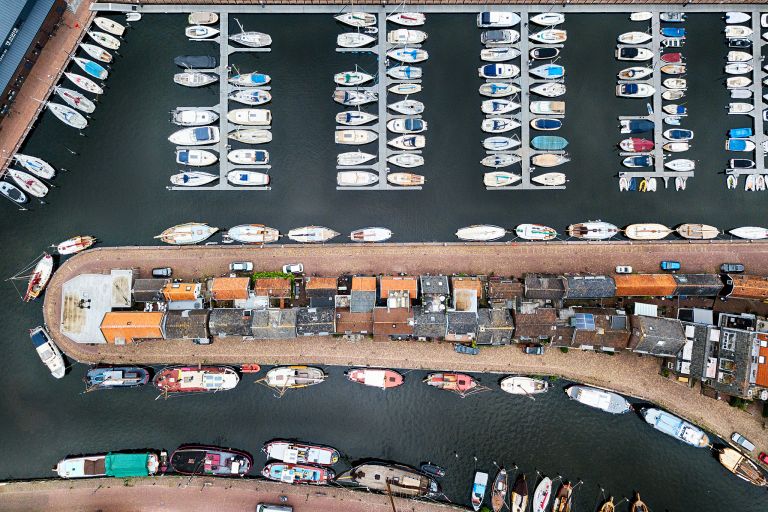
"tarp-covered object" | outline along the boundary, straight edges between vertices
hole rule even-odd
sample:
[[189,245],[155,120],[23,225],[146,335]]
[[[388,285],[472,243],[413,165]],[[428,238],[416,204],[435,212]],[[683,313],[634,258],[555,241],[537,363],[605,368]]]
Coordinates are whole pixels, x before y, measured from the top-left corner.
[[137,453],[133,454],[117,453],[109,453],[105,461],[106,475],[113,477],[141,477],[150,475],[147,468],[148,464],[149,453]]

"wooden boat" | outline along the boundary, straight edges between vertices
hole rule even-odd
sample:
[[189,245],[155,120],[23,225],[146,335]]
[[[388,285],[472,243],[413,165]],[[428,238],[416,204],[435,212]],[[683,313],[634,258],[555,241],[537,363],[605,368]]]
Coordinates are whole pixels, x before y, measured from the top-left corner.
[[255,128],[247,128],[245,129],[236,129],[228,134],[228,138],[247,144],[262,144],[270,142],[272,139],[272,133],[270,130]]
[[320,226],[307,226],[291,229],[287,234],[288,238],[299,243],[323,243],[339,235],[339,233],[331,229]]
[[387,240],[392,237],[392,233],[389,229],[378,227],[370,227],[356,230],[351,232],[350,239],[355,242],[382,242]]
[[25,169],[36,176],[45,179],[52,179],[55,175],[55,169],[49,164],[40,158],[28,155],[16,153],[13,158]]
[[190,13],[188,17],[188,23],[191,25],[206,25],[218,23],[219,17],[216,12],[201,12],[199,11]]
[[75,73],[65,72],[64,75],[73,83],[86,92],[90,92],[94,94],[103,94],[104,91],[102,87],[98,85],[92,80],[88,78],[81,75]]
[[230,36],[229,39],[234,42],[247,47],[256,48],[263,48],[271,45],[272,39],[270,35],[265,33],[254,31],[242,31],[244,32],[237,33]]
[[552,512],[570,512],[571,506],[571,498],[573,490],[573,485],[566,481],[560,487],[554,499],[552,508]]
[[538,154],[531,158],[532,164],[536,166],[548,168],[557,166],[570,161],[570,160],[567,156],[563,155],[548,153],[541,153],[543,154]]
[[214,123],[219,119],[218,113],[206,110],[192,110],[177,108],[171,114],[171,121],[175,124],[181,126],[202,126]]
[[157,373],[153,379],[153,385],[159,390],[167,394],[210,393],[231,390],[239,384],[239,376],[233,368],[226,366],[204,366],[171,366],[164,368]]
[[720,450],[718,454],[718,459],[723,466],[738,477],[754,485],[764,487],[768,486],[768,480],[761,470],[747,456],[736,450],[729,447],[725,447]]
[[193,187],[203,186],[217,180],[220,176],[209,173],[198,171],[184,171],[170,176],[170,181],[174,186]]
[[380,462],[370,462],[357,466],[349,471],[348,475],[352,482],[373,491],[377,491],[388,494],[410,497],[420,497],[435,496],[440,493],[440,488],[437,482],[429,476],[422,473],[415,469],[399,464],[391,464]]
[[56,245],[56,250],[59,255],[68,255],[78,253],[89,248],[96,243],[96,238],[88,235],[83,236],[79,235],[68,239]]
[[488,62],[504,62],[515,59],[520,55],[520,51],[516,48],[512,47],[494,47],[490,48],[485,48],[481,50],[480,55],[481,60]]
[[532,512],[545,512],[548,507],[552,492],[552,480],[548,477],[543,477],[535,489],[532,502]]
[[638,12],[634,12],[630,14],[630,21],[647,21],[653,18],[653,12],[649,11],[640,11]]
[[617,39],[619,43],[626,44],[634,45],[646,43],[652,39],[652,35],[645,32],[636,31],[633,31],[620,34]]
[[345,13],[334,16],[335,19],[341,23],[354,27],[360,28],[372,26],[376,24],[377,20],[375,15],[367,12],[348,12],[350,13]]
[[132,388],[142,386],[149,383],[150,373],[147,369],[136,366],[97,366],[88,370],[84,380],[89,391],[103,389]]
[[178,164],[199,167],[211,165],[215,164],[219,160],[216,154],[210,151],[197,149],[180,149],[176,151],[176,161]]
[[333,97],[334,101],[343,105],[352,106],[356,106],[378,101],[378,96],[376,93],[368,91],[355,91],[351,90],[337,89],[334,93]]
[[529,107],[531,113],[539,115],[565,115],[565,101],[532,101]]
[[620,71],[617,75],[619,79],[624,80],[639,80],[651,76],[653,73],[653,68],[649,67],[641,66],[633,66],[624,69]]
[[268,371],[264,380],[265,384],[278,390],[295,389],[303,388],[319,384],[325,381],[328,376],[320,369],[315,367],[305,366],[279,366]]
[[676,232],[682,237],[687,239],[702,240],[707,240],[716,238],[721,232],[715,227],[703,224],[683,224],[676,228]]
[[41,198],[46,196],[50,189],[39,179],[29,173],[11,168],[7,168],[7,173],[13,180],[17,184],[20,189],[34,197]]
[[102,32],[90,30],[87,33],[89,37],[105,48],[115,50],[119,49],[121,44],[119,40],[113,36],[109,34]]
[[376,158],[376,155],[368,153],[363,152],[358,150],[359,151],[347,152],[337,155],[337,166],[356,166],[361,165],[372,160]]
[[493,225],[471,225],[471,226],[460,228],[455,234],[460,240],[473,241],[490,241],[497,240],[504,237],[506,234],[506,230],[501,227]]
[[170,455],[170,464],[175,472],[185,475],[228,477],[241,477],[246,475],[253,466],[252,456],[246,452],[229,448],[225,449],[213,446],[189,445],[182,445]]
[[79,43],[79,47],[84,51],[91,57],[101,62],[107,63],[111,63],[114,57],[107,51],[99,46],[88,43]]
[[391,44],[403,45],[423,43],[427,38],[427,33],[421,30],[401,29],[398,29],[387,32],[387,42]]
[[417,63],[425,61],[429,58],[428,52],[420,48],[408,47],[401,47],[399,48],[394,48],[386,53],[387,57],[405,63]]
[[397,153],[391,155],[387,158],[387,162],[400,167],[408,168],[412,168],[421,166],[425,163],[424,157],[418,154],[412,153]]
[[140,453],[124,453],[114,452],[84,456],[67,457],[58,462],[53,468],[59,477],[64,479],[77,478],[112,477],[116,478],[145,477],[156,474],[161,468],[161,457],[165,456],[164,452],[149,451]]
[[207,26],[199,25],[195,25],[186,27],[185,34],[188,38],[196,40],[201,40],[205,39],[212,38],[219,35],[219,30],[215,28]]
[[270,126],[272,118],[271,111],[267,109],[245,108],[229,110],[227,114],[227,119],[234,124],[249,126]]
[[487,487],[489,475],[484,472],[476,471],[471,492],[471,503],[475,512],[479,511],[483,503]]
[[629,238],[635,240],[659,240],[664,238],[671,234],[672,230],[664,225],[652,223],[645,223],[643,224],[633,224],[628,226],[625,230],[625,235]]
[[377,174],[367,171],[341,171],[337,173],[337,185],[344,187],[357,187],[368,186],[376,183],[380,180]]
[[537,224],[520,224],[515,229],[515,234],[520,238],[527,240],[538,240],[545,241],[554,239],[557,235],[556,230],[550,227]]
[[425,24],[426,17],[424,13],[414,12],[399,12],[389,15],[387,18],[388,21],[404,26],[419,26]]
[[514,64],[500,63],[493,63],[489,64],[484,64],[478,68],[478,74],[480,78],[495,79],[510,79],[516,77],[520,72],[520,68]]
[[541,26],[551,26],[558,25],[564,23],[565,19],[565,15],[561,13],[547,12],[545,13],[540,13],[530,17],[528,22]]
[[238,186],[267,186],[270,182],[270,176],[265,173],[249,170],[244,170],[232,170],[227,173],[227,180],[230,184]]
[[[65,376],[66,368],[62,354],[50,337],[46,330],[41,325],[30,330],[30,337],[33,345],[39,357],[48,369],[53,377],[59,379]],[[50,257],[47,253],[45,256]]]
[[54,93],[57,95],[66,103],[71,107],[86,113],[93,113],[95,110],[95,104],[89,99],[78,91],[58,86],[54,86]]
[[308,444],[286,440],[274,440],[265,444],[262,450],[268,458],[291,464],[309,464],[321,466],[330,466],[336,464],[340,459],[340,454],[336,449],[324,446]]
[[177,84],[188,87],[202,87],[218,81],[218,76],[213,74],[193,71],[187,71],[174,74],[173,81]]
[[705,432],[692,424],[680,418],[658,408],[645,408],[640,412],[646,422],[661,432],[677,439],[691,446],[702,448],[709,446],[709,438]]
[[570,236],[581,239],[590,240],[604,240],[609,239],[617,235],[620,231],[618,227],[612,224],[598,220],[596,221],[590,221],[569,225],[567,232]]
[[768,238],[768,228],[759,227],[751,226],[744,226],[746,227],[741,227],[730,230],[729,233],[739,238],[751,240],[759,240]]
[[520,122],[513,118],[501,117],[493,117],[482,120],[481,124],[481,128],[483,132],[490,133],[506,133],[520,127]]
[[175,132],[167,138],[170,142],[179,146],[192,146],[212,144],[218,143],[219,139],[219,127],[204,126],[206,127],[194,127],[184,128]]
[[521,474],[516,480],[510,495],[510,503],[509,508],[510,512],[527,512],[529,496],[529,491],[525,474]]
[[622,414],[628,412],[632,408],[628,401],[619,394],[609,391],[582,385],[574,385],[567,388],[566,393],[570,398],[585,405],[613,414]]
[[367,386],[383,389],[387,389],[397,387],[403,384],[404,380],[401,374],[393,370],[387,369],[365,368],[353,368],[346,372],[347,379],[353,382]]
[[428,385],[443,390],[461,393],[466,393],[476,388],[478,384],[474,378],[468,375],[460,373],[450,373],[445,372],[441,373],[432,373],[425,377],[424,382]]
[[397,80],[416,80],[422,78],[422,68],[408,65],[402,65],[396,66],[387,69],[387,74],[388,76]]
[[521,376],[510,376],[503,378],[500,382],[500,388],[505,392],[515,395],[523,395],[527,396],[531,395],[544,393],[548,391],[549,383],[545,380]]
[[377,40],[370,35],[354,32],[351,33],[345,33],[337,35],[337,46],[344,48],[357,48],[367,46]]
[[159,235],[153,237],[171,245],[187,245],[199,243],[209,238],[219,230],[215,227],[211,227],[204,223],[198,223],[192,222],[174,226],[165,230]]
[[378,134],[374,131],[358,129],[344,129],[335,131],[335,141],[337,144],[350,145],[362,145],[370,143],[378,139]]
[[546,29],[529,35],[529,39],[532,41],[544,44],[557,44],[564,43],[567,39],[567,33],[565,30],[557,29]]
[[252,72],[234,75],[229,78],[228,82],[233,85],[247,87],[259,87],[267,85],[271,82],[271,76],[267,74],[261,73],[255,71]]
[[422,87],[421,84],[413,83],[396,83],[389,87],[388,91],[392,93],[402,95],[406,95],[415,94],[422,91]]
[[558,97],[564,95],[566,92],[566,88],[565,84],[560,83],[556,82],[549,82],[536,85],[530,88],[530,92],[531,92],[540,96],[549,97]]
[[625,61],[647,61],[653,59],[653,52],[646,48],[631,47],[625,46],[618,46],[615,52],[615,56],[618,60]]
[[52,256],[47,253],[43,253],[43,256],[38,260],[29,277],[26,291],[22,300],[28,302],[36,299],[43,291],[47,285],[53,272],[54,263]]
[[91,60],[79,57],[73,57],[73,61],[87,74],[95,78],[100,80],[104,80],[108,77],[108,73],[106,69],[99,64]]
[[398,118],[388,121],[386,125],[388,130],[394,133],[401,134],[421,133],[427,130],[428,126],[428,123],[419,118],[412,118]]
[[69,106],[51,102],[46,102],[45,104],[46,108],[52,112],[54,116],[68,126],[81,130],[87,127],[88,123],[83,115]]
[[598,512],[615,512],[615,508],[614,501],[613,497],[611,495],[606,502],[602,504]]
[[270,92],[259,89],[240,89],[230,93],[229,99],[250,106],[258,106],[270,102],[272,98]]
[[490,151],[503,151],[510,150],[521,145],[520,139],[503,136],[491,136],[483,140],[483,147]]
[[265,226],[261,224],[245,224],[231,227],[227,232],[227,237],[234,241],[246,244],[262,244],[274,242],[278,240],[280,236],[278,229]]
[[631,506],[631,512],[650,512],[648,507],[640,498],[639,493],[635,493],[635,499]]
[[520,88],[516,85],[510,82],[486,82],[479,87],[479,93],[483,96],[497,98],[507,97],[519,92],[520,92]]
[[494,153],[483,158],[480,162],[483,166],[495,168],[501,168],[513,165],[521,161],[521,157],[519,155],[506,153]]
[[387,141],[387,144],[398,149],[407,150],[422,149],[425,145],[425,137],[422,135],[403,135]]
[[425,182],[425,177],[422,175],[404,172],[396,172],[387,174],[387,181],[392,184],[405,187],[414,186],[422,186]]
[[373,80],[373,76],[359,71],[344,71],[346,72],[341,72],[334,75],[334,82],[339,85],[346,86],[357,86]]

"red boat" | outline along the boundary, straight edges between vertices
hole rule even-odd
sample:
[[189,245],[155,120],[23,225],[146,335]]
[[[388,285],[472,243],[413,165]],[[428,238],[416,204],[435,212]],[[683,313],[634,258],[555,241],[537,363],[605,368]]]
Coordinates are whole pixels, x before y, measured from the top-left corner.
[[675,53],[670,53],[662,54],[660,58],[663,62],[668,63],[683,63],[683,58],[682,54],[678,52],[673,52]]
[[41,294],[51,277],[54,265],[52,256],[46,253],[43,253],[43,257],[38,261],[29,279],[27,290],[23,299],[26,302],[36,299]]
[[654,142],[646,139],[638,138],[628,138],[623,140],[619,143],[619,147],[624,151],[629,152],[644,152],[651,151],[654,147]]
[[204,393],[231,390],[239,383],[239,376],[235,370],[226,366],[203,366],[197,367],[176,366],[165,368],[158,372],[153,379],[153,383],[158,390],[169,394],[192,393]]
[[462,393],[469,391],[478,386],[477,380],[468,375],[459,373],[431,373],[424,380],[424,382],[431,386],[444,390]]
[[369,386],[384,389],[397,387],[403,384],[403,376],[394,370],[386,369],[362,368],[355,368],[348,371],[346,376],[350,381]]

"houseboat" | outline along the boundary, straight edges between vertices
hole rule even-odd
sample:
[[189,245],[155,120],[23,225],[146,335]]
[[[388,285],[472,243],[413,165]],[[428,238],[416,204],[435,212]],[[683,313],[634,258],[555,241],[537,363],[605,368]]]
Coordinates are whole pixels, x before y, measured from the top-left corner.
[[326,484],[335,478],[335,473],[331,468],[315,467],[310,465],[278,463],[269,463],[262,469],[262,476],[268,479],[284,483],[292,483],[315,484],[315,485]]
[[284,440],[275,440],[265,444],[263,450],[268,458],[291,464],[311,464],[323,466],[329,466],[337,463],[340,458],[339,452],[334,448],[316,445],[307,444]]
[[183,445],[173,452],[170,459],[170,464],[175,472],[186,475],[233,477],[246,475],[251,469],[253,462],[251,455],[244,451],[201,445]]
[[159,390],[168,394],[203,393],[209,393],[230,390],[237,386],[239,382],[239,376],[233,368],[226,366],[202,366],[196,367],[180,366],[166,367],[158,372],[153,380],[153,385]]

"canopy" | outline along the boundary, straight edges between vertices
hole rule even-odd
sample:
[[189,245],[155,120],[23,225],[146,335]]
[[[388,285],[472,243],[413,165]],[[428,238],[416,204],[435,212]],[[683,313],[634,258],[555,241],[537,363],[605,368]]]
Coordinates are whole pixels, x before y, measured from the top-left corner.
[[180,163],[187,163],[189,160],[189,151],[187,150],[181,150],[178,155],[178,159]]
[[140,477],[150,475],[147,469],[149,453],[137,453],[133,454],[117,453],[109,453],[106,457],[105,461],[106,475],[113,477]]

